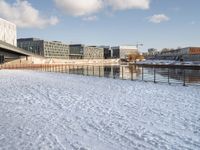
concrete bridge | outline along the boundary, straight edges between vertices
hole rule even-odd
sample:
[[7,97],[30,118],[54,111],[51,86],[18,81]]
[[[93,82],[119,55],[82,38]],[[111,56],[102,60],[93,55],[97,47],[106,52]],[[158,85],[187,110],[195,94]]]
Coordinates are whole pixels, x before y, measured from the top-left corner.
[[17,47],[10,44],[4,42],[0,40],[0,64],[8,62],[16,61],[17,60],[21,62],[22,60],[24,61],[28,60],[28,57],[40,57],[41,59],[41,56],[33,54],[34,53],[29,52]]

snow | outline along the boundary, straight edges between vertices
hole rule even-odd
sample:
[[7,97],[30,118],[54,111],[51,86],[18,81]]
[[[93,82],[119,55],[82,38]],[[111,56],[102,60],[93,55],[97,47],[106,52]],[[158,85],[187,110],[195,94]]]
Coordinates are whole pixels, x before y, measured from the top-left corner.
[[29,71],[11,70],[0,70],[0,149],[11,150],[19,149],[32,150],[42,149],[43,150],[107,150],[150,149],[154,150],[167,149],[187,150],[191,149],[196,150],[200,149],[200,87],[196,86],[192,86],[186,87],[178,85],[155,84],[145,82],[121,80],[73,75],[57,73],[50,73]]

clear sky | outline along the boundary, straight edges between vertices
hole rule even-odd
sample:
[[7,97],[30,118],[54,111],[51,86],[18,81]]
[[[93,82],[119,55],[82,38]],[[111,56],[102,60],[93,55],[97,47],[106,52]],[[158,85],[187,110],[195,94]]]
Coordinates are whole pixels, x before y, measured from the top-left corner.
[[79,43],[91,45],[109,45],[113,46],[118,45],[134,45],[138,42],[144,44],[144,46],[139,48],[143,51],[145,51],[149,48],[155,48],[159,49],[166,48],[173,48],[189,46],[200,46],[200,0],[0,0],[0,17],[13,22],[17,24],[18,34],[18,38],[32,37],[36,37],[48,40],[56,40],[68,43]]

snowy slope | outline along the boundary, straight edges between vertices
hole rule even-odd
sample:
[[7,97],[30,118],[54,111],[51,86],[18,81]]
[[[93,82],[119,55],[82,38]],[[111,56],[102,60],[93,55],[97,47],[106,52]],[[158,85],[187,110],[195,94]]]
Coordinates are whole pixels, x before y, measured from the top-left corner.
[[28,71],[18,71],[0,70],[0,149],[16,150],[14,149],[35,150],[39,149],[46,150],[68,150],[72,149],[89,150],[109,150],[158,149],[176,149],[180,150],[191,149],[200,149],[200,87],[193,87],[173,86],[158,84],[117,80],[102,78],[54,73],[47,73]]

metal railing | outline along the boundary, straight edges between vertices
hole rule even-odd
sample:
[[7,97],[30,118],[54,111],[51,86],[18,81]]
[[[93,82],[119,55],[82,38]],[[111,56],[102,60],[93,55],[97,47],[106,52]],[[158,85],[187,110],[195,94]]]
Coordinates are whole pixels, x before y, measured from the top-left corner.
[[0,68],[3,69],[32,70],[50,72],[57,72],[64,73],[81,75],[90,76],[106,77],[109,78],[127,80],[135,80],[151,82],[158,83],[158,82],[162,83],[175,84],[181,84],[185,86],[188,85],[200,85],[200,66],[193,66],[163,65],[140,65],[118,66],[101,66],[83,65],[61,64],[17,64],[13,65],[9,64],[3,64],[5,65],[0,65]]

